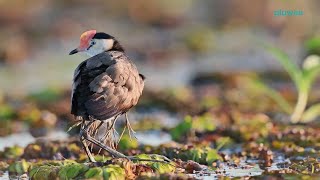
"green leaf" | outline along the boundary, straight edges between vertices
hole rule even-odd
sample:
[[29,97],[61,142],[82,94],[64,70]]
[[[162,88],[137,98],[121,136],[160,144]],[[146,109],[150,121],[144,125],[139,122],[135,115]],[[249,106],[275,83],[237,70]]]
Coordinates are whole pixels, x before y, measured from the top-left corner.
[[30,179],[42,180],[51,179],[57,179],[58,177],[58,172],[60,167],[58,166],[54,166],[47,164],[45,165],[43,165],[32,168],[29,173]]
[[68,179],[77,177],[80,173],[85,172],[88,168],[88,167],[82,164],[76,163],[71,163],[73,164],[68,164],[60,169],[59,173],[59,177],[62,179]]
[[221,138],[217,139],[216,143],[217,145],[216,149],[217,151],[221,149],[222,147],[227,146],[231,144],[232,144],[232,139],[229,137],[219,137]]
[[12,119],[15,115],[15,113],[12,107],[8,105],[4,104],[5,105],[1,105],[0,108],[0,121],[3,120],[7,120]]
[[190,116],[186,116],[185,119],[174,128],[170,131],[170,133],[173,139],[175,140],[179,140],[182,136],[186,136],[187,133],[191,130],[192,126],[192,117]]
[[18,158],[23,155],[24,151],[24,148],[23,148],[19,146],[15,145],[16,146],[10,147],[5,148],[4,155],[6,158],[11,159]]
[[24,173],[27,172],[30,166],[30,163],[26,162],[24,159],[18,162],[16,162],[10,165],[8,169],[10,173],[19,174],[19,175]]
[[295,63],[291,60],[287,54],[280,50],[280,49],[269,46],[265,46],[270,53],[274,56],[275,56],[278,61],[280,62],[283,67],[288,73],[294,82],[297,87],[298,89],[299,87],[299,85],[302,78],[302,73],[301,71]]
[[107,166],[103,169],[103,175],[104,179],[113,180],[124,180],[126,176],[126,174],[125,170],[118,165],[113,165],[111,164]]
[[135,157],[141,159],[152,159],[149,155],[145,154],[138,154],[140,155],[136,155]]
[[[136,158],[141,159],[146,159],[146,160],[150,159],[151,160],[152,159],[149,155],[145,154],[139,154],[135,156]],[[144,161],[134,160],[134,162],[138,162],[142,164],[150,164],[153,162],[149,161]]]
[[307,50],[308,54],[320,54],[320,36],[315,36],[317,37],[313,37],[309,39],[305,42],[305,46]]
[[206,160],[209,166],[210,165],[215,161],[218,160],[221,160],[221,157],[218,153],[216,149],[209,149],[207,152]]
[[204,150],[199,148],[197,148],[189,150],[188,154],[187,152],[189,158],[187,158],[192,160],[200,163],[203,162],[205,157]]
[[99,167],[95,167],[90,169],[85,173],[85,178],[90,179],[88,178],[97,179],[103,179],[103,170]]
[[157,172],[161,174],[173,172],[175,171],[175,167],[173,165],[166,163],[165,163],[156,162],[152,164],[151,167],[153,169]]
[[119,149],[121,150],[132,149],[137,148],[139,144],[138,145],[138,141],[134,138],[130,138],[130,136],[126,134],[124,135],[123,135],[118,145]]
[[30,164],[23,159],[22,161],[21,159],[21,162],[18,167],[19,167],[19,172],[17,169],[18,174],[22,174],[28,171],[28,169],[30,166]]
[[313,105],[306,110],[303,114],[301,120],[301,122],[310,122],[314,120],[319,116],[320,116],[320,103]]
[[212,118],[213,118],[211,114],[210,113],[206,113],[202,115],[194,118],[192,122],[192,129],[196,130],[197,132],[201,132],[214,131],[216,128],[215,123],[214,123]]

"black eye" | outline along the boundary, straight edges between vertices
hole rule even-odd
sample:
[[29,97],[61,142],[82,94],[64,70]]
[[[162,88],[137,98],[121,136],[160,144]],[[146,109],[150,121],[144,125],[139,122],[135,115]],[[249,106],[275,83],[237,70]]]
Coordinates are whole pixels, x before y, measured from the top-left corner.
[[92,41],[91,44],[92,45],[96,44],[96,42],[94,41]]

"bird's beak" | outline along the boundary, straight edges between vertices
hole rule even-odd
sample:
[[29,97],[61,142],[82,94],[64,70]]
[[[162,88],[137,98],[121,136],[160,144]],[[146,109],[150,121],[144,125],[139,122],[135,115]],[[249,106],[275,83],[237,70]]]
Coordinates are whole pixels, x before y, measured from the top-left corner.
[[77,48],[73,50],[68,54],[71,55],[75,54],[79,52]]

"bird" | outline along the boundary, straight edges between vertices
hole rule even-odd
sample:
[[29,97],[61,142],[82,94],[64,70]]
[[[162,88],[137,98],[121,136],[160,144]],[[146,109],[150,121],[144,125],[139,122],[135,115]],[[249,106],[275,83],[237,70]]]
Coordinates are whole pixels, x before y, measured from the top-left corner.
[[[78,47],[70,52],[69,55],[80,53],[87,55],[89,58],[81,62],[75,70],[73,78],[71,98],[71,112],[81,124],[79,136],[84,149],[88,157],[91,162],[96,162],[88,145],[93,144],[105,150],[114,157],[121,158],[128,158],[128,157],[114,149],[118,141],[115,139],[115,124],[118,117],[125,114],[126,126],[129,130],[129,135],[134,132],[129,122],[127,112],[137,104],[144,88],[145,76],[139,73],[137,68],[133,61],[127,56],[123,47],[116,38],[106,33],[93,30],[89,30],[81,34],[80,39],[80,43]],[[99,139],[96,135],[98,131],[102,126],[106,126],[105,135]],[[123,133],[121,133],[120,140]]]

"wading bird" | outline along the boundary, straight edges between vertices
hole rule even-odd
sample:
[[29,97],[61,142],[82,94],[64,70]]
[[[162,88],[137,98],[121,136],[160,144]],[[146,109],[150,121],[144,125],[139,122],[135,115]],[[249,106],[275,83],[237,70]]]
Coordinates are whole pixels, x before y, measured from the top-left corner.
[[[112,36],[108,34],[94,30],[90,30],[83,33],[80,38],[80,45],[69,53],[69,55],[75,54],[81,52],[89,56],[90,58],[82,62],[76,69],[74,73],[72,93],[72,98],[71,113],[75,116],[77,120],[81,120],[80,139],[86,153],[91,161],[95,162],[87,143],[94,144],[110,153],[112,156],[120,158],[130,158],[115,150],[117,142],[115,135],[115,123],[118,117],[124,114],[126,119],[126,127],[129,131],[129,136],[133,131],[128,120],[127,113],[129,109],[136,105],[142,93],[144,86],[144,76],[139,73],[135,65],[126,55],[123,48],[118,41]],[[102,125],[106,127],[106,131],[104,137],[96,138],[96,134]]]

